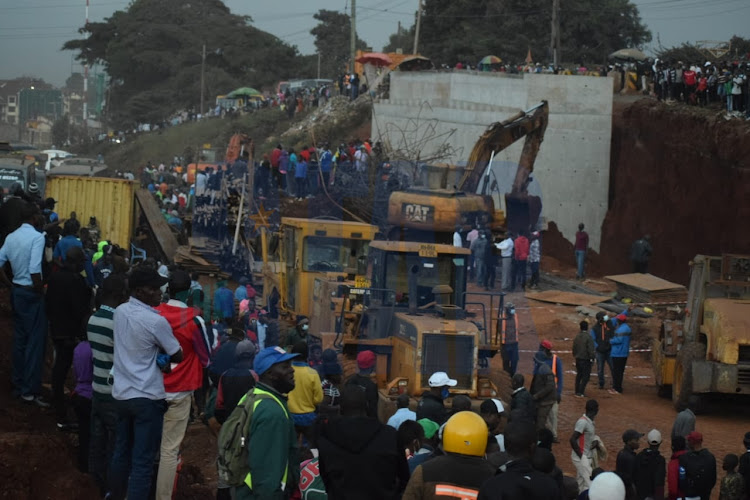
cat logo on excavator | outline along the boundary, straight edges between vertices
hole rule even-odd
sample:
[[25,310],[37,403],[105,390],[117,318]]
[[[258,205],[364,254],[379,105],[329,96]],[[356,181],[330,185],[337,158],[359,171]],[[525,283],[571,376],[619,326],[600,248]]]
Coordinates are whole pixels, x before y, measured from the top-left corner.
[[422,223],[431,222],[434,220],[434,207],[429,205],[411,204],[404,203],[402,206],[402,214],[405,220],[412,222],[418,222]]

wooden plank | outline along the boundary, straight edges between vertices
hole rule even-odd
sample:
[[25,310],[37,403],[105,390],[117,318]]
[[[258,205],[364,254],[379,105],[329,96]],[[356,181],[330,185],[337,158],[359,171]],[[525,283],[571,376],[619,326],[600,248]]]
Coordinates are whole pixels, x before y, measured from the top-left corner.
[[138,202],[156,239],[157,244],[166,260],[172,263],[178,246],[178,242],[168,225],[151,193],[147,190],[143,189],[137,189],[135,193],[137,202]]
[[605,296],[585,294],[552,290],[548,290],[542,292],[526,293],[526,298],[528,298],[543,302],[564,304],[567,305],[578,305],[587,306],[610,300],[610,297]]
[[628,274],[605,276],[605,278],[619,284],[623,284],[649,292],[672,290],[686,290],[685,286],[671,282],[650,274],[633,273]]

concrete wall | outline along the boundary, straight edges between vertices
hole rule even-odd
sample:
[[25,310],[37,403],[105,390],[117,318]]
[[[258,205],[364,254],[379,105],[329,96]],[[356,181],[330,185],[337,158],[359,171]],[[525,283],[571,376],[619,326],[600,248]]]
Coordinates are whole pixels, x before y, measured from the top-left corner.
[[[566,238],[573,242],[578,223],[583,221],[590,236],[591,247],[598,252],[600,246],[601,226],[607,211],[612,117],[612,84],[609,78],[534,74],[512,75],[461,71],[457,72],[395,72],[391,74],[390,99],[375,103],[372,122],[373,137],[388,143],[395,149],[420,149],[420,158],[427,158],[445,143],[449,143],[455,151],[446,161],[459,164],[466,161],[476,141],[491,123],[504,120],[520,110],[529,108],[543,100],[548,100],[550,108],[549,124],[535,166],[530,193],[541,193],[545,220],[555,222]],[[523,143],[522,139],[497,155],[492,166],[502,193],[509,192]]]

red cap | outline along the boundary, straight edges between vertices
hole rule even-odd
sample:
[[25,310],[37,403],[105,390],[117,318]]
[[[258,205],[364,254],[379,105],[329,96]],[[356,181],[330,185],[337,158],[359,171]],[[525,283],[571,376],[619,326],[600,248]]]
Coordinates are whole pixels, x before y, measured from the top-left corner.
[[624,314],[619,314],[614,318],[621,322],[623,322],[627,321],[627,316]]
[[549,340],[544,340],[540,343],[543,348],[551,350],[552,349],[552,345]]
[[359,368],[364,370],[372,368],[375,364],[376,358],[375,352],[368,350],[360,352],[357,356],[357,364]]
[[690,443],[702,443],[703,439],[703,437],[701,433],[697,431],[692,431],[686,436],[686,440]]

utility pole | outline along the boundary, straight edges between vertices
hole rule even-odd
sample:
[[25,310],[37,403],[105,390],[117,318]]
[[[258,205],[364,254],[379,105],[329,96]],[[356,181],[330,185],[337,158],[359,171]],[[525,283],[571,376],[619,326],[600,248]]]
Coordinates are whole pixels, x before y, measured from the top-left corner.
[[[88,80],[89,66],[87,61],[84,65],[83,95],[83,101],[82,112],[83,124],[84,130],[87,130],[88,108]],[[85,17],[85,27],[88,28],[89,20],[89,0],[86,0]],[[88,32],[87,37],[88,39]]]
[[318,52],[317,56],[317,79],[320,79],[321,77],[321,56],[320,52]]
[[351,29],[350,40],[350,73],[354,72],[356,53],[356,0],[351,0],[351,10],[350,25]]
[[559,64],[560,50],[560,0],[553,0],[552,18],[551,25],[551,49],[553,57],[553,64],[554,68],[557,68]]
[[200,84],[200,113],[203,117],[204,109],[204,78],[205,70],[206,50],[206,46],[207,45],[203,44],[202,49],[201,75]]
[[414,43],[412,54],[418,54],[418,49],[420,32],[422,12],[422,0],[418,0],[418,6],[416,23]]

